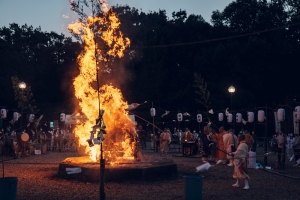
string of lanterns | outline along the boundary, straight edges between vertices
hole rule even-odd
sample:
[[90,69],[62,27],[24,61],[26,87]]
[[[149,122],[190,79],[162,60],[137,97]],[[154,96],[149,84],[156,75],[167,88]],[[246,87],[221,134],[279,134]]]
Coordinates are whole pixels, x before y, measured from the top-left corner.
[[[253,123],[254,121],[255,116],[254,112],[247,112],[247,121],[244,120],[241,113],[236,113],[236,120],[235,118],[236,123]],[[281,108],[279,108],[276,113],[277,113],[277,116],[278,122],[282,122],[285,121],[285,109]],[[258,110],[257,113],[257,121],[261,123],[262,123],[266,120],[265,111],[263,110]],[[296,121],[300,121],[300,106],[296,106],[294,112],[295,113],[294,115]],[[232,113],[228,113],[226,109],[225,117],[226,116],[228,124],[233,122],[233,115]],[[182,123],[184,114],[180,113],[178,113],[177,116],[177,121]],[[224,113],[218,113],[218,119],[220,122],[224,121]],[[203,121],[202,114],[197,114],[196,119],[197,117],[197,122],[200,123]],[[156,112],[155,108],[151,108],[150,110],[150,114],[153,118],[156,114]]]
[[[247,121],[244,120],[241,113],[236,113],[235,119],[236,123],[253,123],[254,121],[255,116],[254,112],[247,112]],[[229,124],[233,122],[233,114],[226,111],[225,113],[225,117],[224,118],[224,113],[218,113],[218,120],[219,122],[223,122],[226,116],[226,120]],[[60,116],[60,121],[63,122],[68,123],[72,123],[76,122],[76,119],[73,119],[72,115],[66,115],[65,113],[61,113]],[[276,115],[278,122],[284,122],[285,120],[286,115],[285,113],[285,109],[281,108],[279,108],[276,113]],[[257,121],[261,123],[262,123],[266,120],[265,111],[263,110],[258,110],[257,113]],[[300,106],[296,106],[294,112],[294,120],[298,122],[300,121]],[[182,123],[184,115],[185,116],[190,116],[187,112],[187,114],[178,113],[177,116],[177,121]],[[13,121],[16,123],[21,116],[21,114],[17,112],[13,112]],[[7,118],[7,112],[9,112],[5,109],[1,109],[1,119],[3,119]],[[157,116],[156,115],[156,109],[152,107],[151,109],[150,107],[150,115],[153,117]],[[197,114],[196,117],[198,123],[201,123],[203,120],[202,114]],[[35,118],[35,114],[30,114],[28,118],[29,123],[30,122],[34,122]],[[165,114],[169,113],[170,112],[166,112]]]

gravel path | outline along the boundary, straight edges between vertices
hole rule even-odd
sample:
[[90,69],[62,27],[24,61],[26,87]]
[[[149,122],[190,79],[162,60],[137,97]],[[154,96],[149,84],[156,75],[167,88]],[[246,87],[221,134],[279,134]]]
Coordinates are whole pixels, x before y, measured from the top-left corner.
[[[113,182],[105,182],[106,199],[109,200],[146,200],[150,199],[171,200],[184,200],[187,191],[193,191],[187,196],[199,196],[201,190],[196,187],[201,185],[198,181],[193,187],[185,188],[186,179],[184,175],[201,176],[202,178],[202,195],[203,199],[284,199],[299,199],[300,195],[300,178],[300,168],[292,166],[294,162],[286,161],[286,170],[281,170],[281,174],[297,178],[287,177],[257,169],[247,169],[250,177],[250,189],[246,191],[241,188],[235,188],[231,185],[236,181],[232,178],[233,168],[226,165],[219,165],[213,166],[207,171],[199,173],[194,172],[196,167],[202,164],[200,156],[192,157],[184,157],[179,154],[169,153],[165,157],[172,158],[177,165],[179,176],[163,180],[156,180]],[[5,177],[18,177],[17,200],[32,200],[39,199],[48,200],[62,199],[67,200],[100,199],[99,194],[99,183],[93,183],[63,179],[57,176],[58,168],[58,164],[67,157],[79,156],[75,151],[67,151],[62,153],[56,152],[49,152],[45,155],[34,155],[5,162]],[[257,161],[262,164],[263,162],[263,149],[259,146],[257,154]],[[268,162],[272,167],[277,159],[275,154],[268,155]],[[144,155],[161,156],[149,150],[145,150]],[[9,159],[8,156],[3,159]]]

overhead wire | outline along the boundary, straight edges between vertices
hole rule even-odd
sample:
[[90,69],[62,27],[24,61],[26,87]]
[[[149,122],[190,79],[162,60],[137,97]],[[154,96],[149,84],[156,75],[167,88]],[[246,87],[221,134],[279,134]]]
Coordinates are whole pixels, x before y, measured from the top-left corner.
[[[129,48],[132,49],[145,49],[156,48],[173,47],[180,46],[191,45],[207,43],[232,39],[244,37],[254,35],[259,35],[259,34],[288,28],[300,25],[300,22],[296,22],[298,23],[294,23],[283,26],[257,31],[250,33],[248,33],[236,35],[226,37],[222,37],[213,39],[209,39],[205,40],[190,42],[181,43],[169,44],[161,45],[143,46],[133,46]],[[50,46],[49,48],[54,49],[69,49],[68,47],[54,47]],[[9,44],[9,45],[4,44],[0,44],[0,46],[18,46],[23,47],[25,46],[17,45],[13,45]],[[71,48],[70,46],[70,49],[80,50],[83,50],[83,48]],[[35,47],[29,47],[32,48],[41,48],[37,46]],[[100,49],[98,50],[106,50],[104,49],[98,48]],[[46,48],[48,47],[44,47],[42,48]]]

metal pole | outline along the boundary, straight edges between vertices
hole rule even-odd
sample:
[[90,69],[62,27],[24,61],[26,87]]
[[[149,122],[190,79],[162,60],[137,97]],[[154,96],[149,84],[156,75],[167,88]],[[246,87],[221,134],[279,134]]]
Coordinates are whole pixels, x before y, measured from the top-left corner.
[[100,198],[101,200],[105,200],[106,198],[106,194],[104,188],[104,180],[105,176],[104,178],[105,166],[105,159],[103,159],[103,151],[102,147],[103,145],[101,142],[100,149],[101,153],[100,162]]
[[[232,116],[233,117],[233,106],[232,106],[232,92],[230,92],[230,96],[231,96],[231,107],[230,110],[231,110]],[[233,128],[233,121],[231,122],[231,128]],[[232,119],[232,120],[234,120]]]
[[266,118],[265,127],[265,131],[264,146],[264,162],[263,166],[264,170],[267,164],[267,149],[268,151],[267,146],[268,142],[267,141],[268,134],[267,133],[267,124],[268,108],[266,103]]
[[4,177],[4,154],[2,154],[2,165],[3,175],[3,179]]
[[232,102],[232,92],[230,93],[231,95],[231,112],[233,112],[232,109],[233,111]]
[[[152,143],[153,141],[154,154],[156,151],[156,136],[155,132],[154,119],[154,114],[152,117],[152,121],[153,133]],[[152,103],[152,109],[153,107],[153,101]]]

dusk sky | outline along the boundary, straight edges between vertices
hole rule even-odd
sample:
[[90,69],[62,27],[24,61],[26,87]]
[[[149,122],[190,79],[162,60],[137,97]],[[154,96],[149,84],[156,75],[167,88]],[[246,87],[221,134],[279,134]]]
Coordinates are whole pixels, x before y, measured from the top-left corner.
[[[0,0],[0,27],[4,26],[8,27],[10,23],[14,22],[20,25],[25,25],[23,24],[31,25],[35,28],[41,26],[42,31],[63,33],[67,36],[69,32],[66,28],[69,23],[75,22],[78,16],[70,10],[69,0]],[[217,10],[222,11],[232,0],[107,0],[108,5],[110,6],[118,4],[121,5],[126,5],[140,9],[144,12],[148,13],[150,11],[166,10],[167,14],[170,19],[172,11],[186,10],[188,15],[193,14],[201,15],[208,23],[211,17],[212,11]]]

